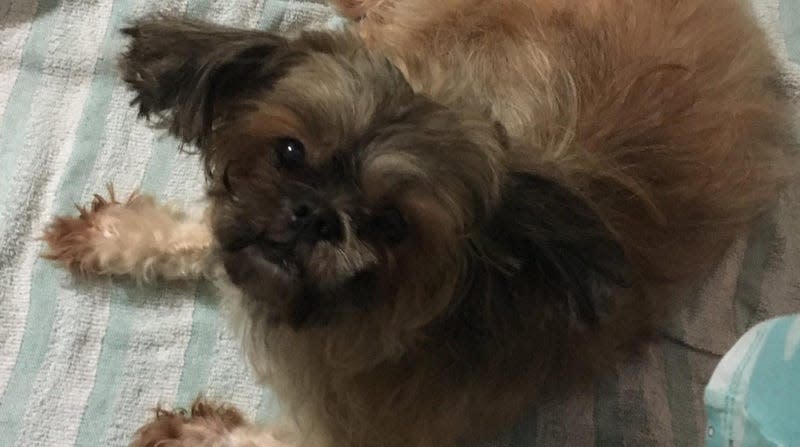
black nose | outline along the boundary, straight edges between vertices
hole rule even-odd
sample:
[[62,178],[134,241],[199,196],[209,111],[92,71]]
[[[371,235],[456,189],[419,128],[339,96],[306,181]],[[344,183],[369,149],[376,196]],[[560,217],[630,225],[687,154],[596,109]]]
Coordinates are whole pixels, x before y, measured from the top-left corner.
[[324,207],[316,206],[312,203],[308,201],[301,201],[293,205],[292,212],[293,212],[291,225],[296,232],[299,238],[312,242],[326,241],[333,242],[337,242],[343,240],[343,228],[341,220],[337,212],[329,207]]

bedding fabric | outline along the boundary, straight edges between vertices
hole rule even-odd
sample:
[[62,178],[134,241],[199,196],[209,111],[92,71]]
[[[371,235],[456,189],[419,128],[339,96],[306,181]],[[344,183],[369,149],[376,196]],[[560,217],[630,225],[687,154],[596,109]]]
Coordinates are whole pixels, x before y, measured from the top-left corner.
[[[136,111],[127,105],[131,98],[114,73],[114,59],[124,43],[117,30],[129,19],[148,12],[168,10],[227,24],[281,30],[309,25],[332,26],[338,21],[322,1],[236,0],[0,0],[0,446],[124,446],[155,404],[186,405],[199,393],[236,404],[253,418],[266,418],[278,410],[271,393],[256,386],[218,312],[213,289],[208,285],[177,285],[155,290],[113,281],[79,282],[38,257],[44,248],[37,238],[50,216],[74,212],[73,203],[85,203],[111,180],[122,193],[138,188],[164,199],[197,200],[202,196],[202,172],[196,158],[177,152],[177,141],[159,136],[136,117]],[[780,205],[757,222],[750,234],[737,241],[711,277],[693,289],[694,305],[681,314],[671,331],[672,338],[648,348],[639,360],[622,367],[591,391],[538,408],[507,433],[485,445],[503,447],[540,446],[701,445],[706,431],[702,392],[717,362],[739,336],[759,320],[800,310],[800,187],[787,191]],[[756,9],[786,65],[786,83],[797,86],[800,75],[800,0],[754,0]]]

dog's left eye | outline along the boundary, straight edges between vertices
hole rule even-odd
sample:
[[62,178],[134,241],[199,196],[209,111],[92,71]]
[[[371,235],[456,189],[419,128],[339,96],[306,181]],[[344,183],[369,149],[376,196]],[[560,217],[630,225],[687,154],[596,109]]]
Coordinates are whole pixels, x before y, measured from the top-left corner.
[[276,149],[278,161],[282,167],[290,169],[296,169],[305,165],[305,147],[299,140],[291,138],[283,138],[277,141]]

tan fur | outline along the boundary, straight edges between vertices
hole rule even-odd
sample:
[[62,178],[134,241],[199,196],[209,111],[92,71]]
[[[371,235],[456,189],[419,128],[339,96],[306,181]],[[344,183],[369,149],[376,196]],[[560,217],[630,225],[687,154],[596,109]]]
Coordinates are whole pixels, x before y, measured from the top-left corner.
[[212,240],[208,225],[200,220],[194,220],[174,207],[156,204],[153,197],[134,193],[124,202],[117,201],[113,189],[109,187],[108,199],[97,194],[88,208],[79,208],[79,217],[58,217],[46,228],[43,237],[50,248],[44,257],[59,262],[64,266],[86,276],[102,275],[127,276],[143,282],[152,282],[158,279],[175,280],[194,280],[202,278],[209,268]]
[[367,43],[391,55],[406,72],[416,89],[434,97],[456,102],[466,97],[481,97],[494,115],[523,146],[518,147],[520,163],[552,167],[564,179],[584,191],[650,277],[668,279],[695,274],[715,260],[747,223],[771,203],[780,184],[796,170],[796,159],[790,159],[784,148],[792,143],[790,114],[777,85],[778,69],[762,33],[745,7],[728,0],[581,1],[555,0],[386,0],[378,2],[345,2],[347,7],[368,9],[358,28]]
[[129,447],[291,447],[295,430],[288,425],[278,426],[268,430],[251,424],[239,411],[230,405],[214,403],[202,398],[197,398],[189,410],[181,409],[167,410],[160,407],[154,410],[155,417],[136,432]]
[[[192,405],[190,410],[177,409],[173,411],[165,410],[159,407],[155,411],[155,418],[138,430],[130,447],[212,447],[237,446],[246,447],[253,444],[242,442],[229,442],[228,439],[238,439],[240,432],[250,431],[248,421],[235,409],[226,405],[217,405],[198,398]],[[274,442],[273,444],[261,443],[257,444],[267,447],[280,447],[280,443]]]
[[[385,1],[366,6],[347,1],[346,10],[362,18],[357,28],[369,44],[391,55],[418,91],[458,107],[467,98],[480,98],[495,118],[505,126],[515,144],[512,165],[553,173],[585,195],[619,239],[649,285],[648,300],[643,302],[637,293],[600,332],[568,343],[575,350],[563,358],[565,372],[573,361],[602,368],[615,362],[625,340],[638,340],[676,299],[660,286],[662,281],[696,277],[708,268],[750,221],[772,203],[781,185],[796,171],[796,159],[786,149],[794,144],[787,102],[775,85],[778,69],[764,37],[744,8],[730,1],[594,1],[588,2],[495,0]],[[347,380],[355,366],[363,367],[374,351],[357,346],[364,336],[383,333],[383,328],[356,327],[350,332],[275,333],[269,351],[261,350],[256,339],[245,343],[253,365],[283,365],[262,372],[292,403],[328,408],[324,396],[339,396],[336,404],[350,407],[347,412],[312,414],[310,419],[327,421],[345,431],[337,436],[366,436],[351,445],[404,445],[412,439],[422,446],[451,445],[449,440],[466,432],[484,433],[504,424],[537,395],[540,381],[551,372],[528,370],[519,384],[506,388],[486,374],[464,394],[426,394],[428,377],[422,368],[401,380],[390,370],[374,370],[368,380]],[[256,336],[266,329],[249,327],[242,334]],[[321,361],[312,352],[338,353]],[[414,364],[437,364],[434,358],[420,358]],[[366,358],[348,357],[344,352],[361,352]],[[383,352],[405,352],[386,344]],[[314,373],[297,376],[311,365]]]
[[[783,184],[796,173],[789,104],[778,87],[779,68],[749,12],[735,0],[345,0],[333,2],[349,17],[360,20],[354,27],[370,48],[389,56],[404,73],[413,92],[373,54],[356,45],[348,35],[305,36],[290,44],[269,35],[174,23],[178,33],[155,21],[130,32],[138,42],[123,63],[143,114],[162,113],[170,132],[202,147],[210,172],[211,223],[234,284],[214,273],[246,353],[259,378],[276,390],[303,431],[294,445],[321,447],[439,447],[492,434],[518,416],[525,407],[589,380],[630,354],[679,303],[671,288],[677,281],[700,277],[750,221],[770,205]],[[376,210],[384,200],[402,209],[413,231],[410,242],[389,248],[360,239],[349,222],[339,252],[322,242],[313,248],[312,277],[327,293],[362,270],[376,268],[378,302],[367,311],[343,304],[333,323],[303,327],[284,323],[297,295],[297,281],[259,254],[261,234],[282,238],[290,216],[283,190],[297,181],[267,160],[277,137],[290,136],[304,140],[312,169],[324,170],[332,158],[349,156],[365,133],[402,119],[419,134],[373,149],[359,159],[358,193],[343,194],[348,185],[323,188],[337,207]],[[226,96],[205,116],[206,97],[175,83],[170,68],[198,58],[196,46],[216,42],[223,57],[209,61],[222,72],[243,48],[270,49],[268,64],[237,73],[244,79],[254,71],[273,82],[270,89],[252,94],[245,106]],[[141,255],[115,269],[84,259],[103,233],[94,229],[105,207],[99,206],[98,216],[58,221],[49,232],[58,259],[96,271],[141,274]],[[598,295],[609,308],[595,323],[583,321],[574,294]],[[530,238],[533,255],[554,260],[555,268],[518,255]],[[630,274],[628,287],[602,282],[619,268]],[[564,273],[570,281],[537,283],[532,276]],[[239,438],[261,446],[260,432],[244,430]],[[244,249],[236,248],[237,235],[257,239]],[[444,111],[424,102],[415,92],[446,106]],[[119,257],[131,249],[128,241],[114,247]],[[592,261],[612,271],[597,275]],[[618,244],[624,253],[624,263],[612,253]],[[143,226],[131,230],[141,238]],[[207,259],[203,249],[192,254]]]

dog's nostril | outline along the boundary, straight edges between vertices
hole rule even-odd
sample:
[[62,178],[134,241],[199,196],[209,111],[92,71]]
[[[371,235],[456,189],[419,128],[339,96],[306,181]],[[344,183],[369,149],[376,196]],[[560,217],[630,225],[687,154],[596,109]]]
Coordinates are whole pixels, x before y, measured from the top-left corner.
[[320,236],[323,239],[330,235],[331,230],[329,224],[323,221],[319,221],[317,225],[317,232]]
[[312,213],[311,205],[310,207],[307,203],[300,203],[293,208],[293,215],[295,219],[303,220],[309,218]]
[[337,213],[333,210],[328,210],[314,215],[314,220],[306,231],[307,236],[316,241],[324,241],[333,242],[340,241],[343,237],[343,229],[341,221]]
[[343,235],[342,223],[338,214],[333,210],[329,210],[318,214],[313,230],[317,239],[323,241],[338,241],[342,239]]
[[341,239],[342,233],[341,223],[338,217],[333,213],[328,217],[322,216],[316,224],[316,232],[320,240],[332,241]]
[[315,242],[320,241],[327,241],[334,242],[343,239],[343,228],[341,220],[338,214],[334,209],[327,207],[316,207],[307,202],[303,201],[293,206],[292,211],[292,219],[290,226],[293,230],[297,231],[297,235],[302,239]]

